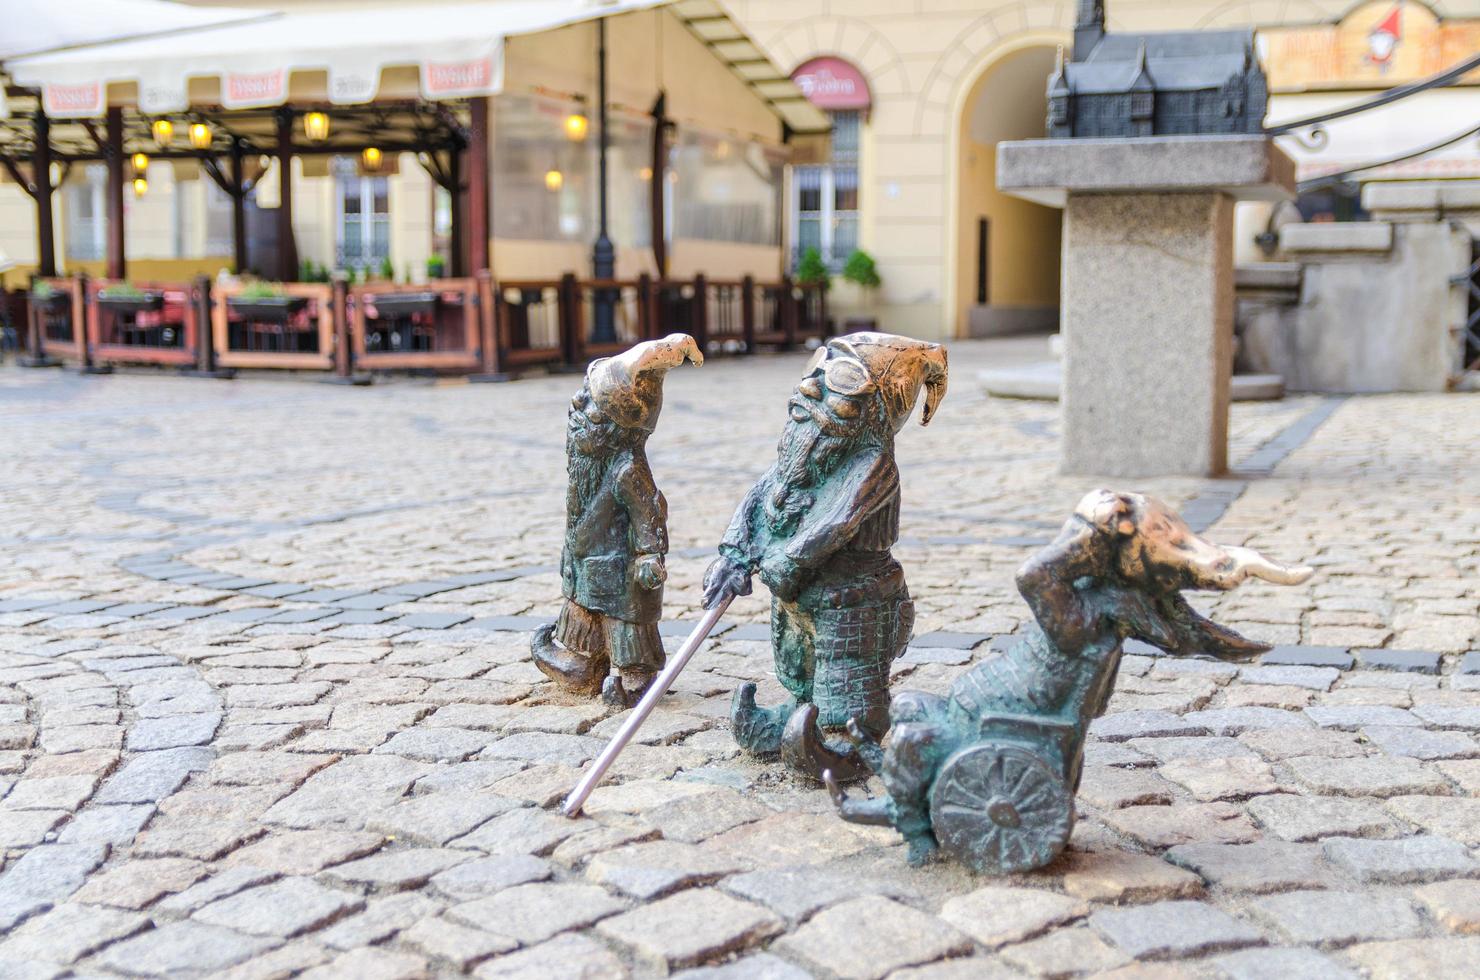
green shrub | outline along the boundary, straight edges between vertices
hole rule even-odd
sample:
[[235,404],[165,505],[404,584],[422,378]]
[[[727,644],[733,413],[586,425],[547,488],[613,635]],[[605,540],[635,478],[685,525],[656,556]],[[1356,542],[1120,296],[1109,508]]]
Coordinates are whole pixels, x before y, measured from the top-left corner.
[[881,278],[878,273],[874,259],[867,253],[860,249],[856,249],[849,255],[842,272],[842,278],[866,289],[876,288],[881,285]]
[[145,295],[144,291],[130,282],[126,281],[113,285],[107,286],[104,291],[112,298],[142,299]]
[[281,298],[286,295],[280,284],[266,281],[257,281],[245,285],[237,295],[240,299],[250,301]]
[[39,300],[44,300],[50,298],[55,292],[54,288],[49,282],[37,280],[33,285],[30,294],[32,298]]
[[433,254],[426,261],[426,267],[429,278],[441,278],[445,275],[446,265],[445,259],[441,255]]
[[831,278],[819,250],[814,247],[809,247],[803,253],[798,263],[794,277],[794,281],[801,285],[819,285],[826,289],[830,284]]
[[390,257],[384,257],[380,262],[377,271],[377,278],[389,282],[395,280],[395,271]]

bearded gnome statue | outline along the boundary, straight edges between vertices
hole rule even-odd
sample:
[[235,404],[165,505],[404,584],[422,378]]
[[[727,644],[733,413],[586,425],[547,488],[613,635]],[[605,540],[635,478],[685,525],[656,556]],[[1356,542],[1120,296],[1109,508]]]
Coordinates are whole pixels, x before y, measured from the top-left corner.
[[778,460],[750,490],[734,516],[704,581],[706,608],[751,590],[751,575],[758,573],[772,594],[771,632],[776,674],[792,700],[769,709],[756,706],[754,683],[737,689],[731,708],[732,730],[741,747],[754,754],[779,753],[791,768],[820,779],[824,770],[843,780],[869,772],[850,738],[839,737],[852,721],[866,735],[880,738],[888,726],[890,665],[909,643],[915,614],[901,567],[890,552],[899,535],[900,483],[893,442],[913,411],[922,387],[926,392],[921,424],[929,423],[947,388],[947,356],[941,345],[864,331],[835,339],[817,351],[789,402],[789,419],[778,447]]
[[704,359],[693,337],[676,332],[663,339],[638,343],[622,354],[593,362],[569,410],[567,440],[567,524],[560,565],[564,602],[556,623],[537,629],[531,644],[534,663],[543,673],[570,692],[601,695],[609,703],[625,707],[636,702],[666,662],[659,633],[668,544],[666,500],[656,486],[644,451],[647,440],[654,430],[662,407],[664,375],[687,359],[700,366]]

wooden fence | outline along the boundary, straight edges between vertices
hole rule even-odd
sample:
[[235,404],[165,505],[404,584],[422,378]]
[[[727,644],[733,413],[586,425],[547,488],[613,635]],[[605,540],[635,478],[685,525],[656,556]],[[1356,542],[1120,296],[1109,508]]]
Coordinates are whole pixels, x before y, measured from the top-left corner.
[[826,339],[831,329],[824,289],[781,281],[637,278],[628,280],[581,279],[571,273],[556,279],[494,281],[486,272],[471,278],[435,280],[423,285],[320,283],[276,283],[264,288],[219,284],[202,277],[188,282],[121,282],[83,277],[49,279],[25,298],[26,348],[85,367],[136,364],[174,367],[224,377],[237,369],[331,371],[345,378],[373,371],[414,370],[505,379],[536,368],[577,367],[645,340],[680,331],[693,335],[707,354],[749,354],[766,345],[784,348]]

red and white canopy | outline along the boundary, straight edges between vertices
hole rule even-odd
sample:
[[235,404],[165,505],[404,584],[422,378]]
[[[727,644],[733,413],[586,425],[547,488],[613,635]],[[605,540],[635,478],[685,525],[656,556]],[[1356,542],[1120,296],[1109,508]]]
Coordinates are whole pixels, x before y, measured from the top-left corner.
[[271,11],[215,7],[201,8],[163,0],[0,0],[0,63],[27,56],[113,41],[194,29],[209,26],[275,17]]
[[[409,3],[397,7],[273,14],[255,20],[14,59],[5,65],[15,83],[40,89],[46,113],[59,119],[101,116],[109,104],[131,104],[147,115],[181,112],[196,104],[244,110],[288,103],[294,74],[312,73],[327,80],[314,100],[343,105],[373,102],[382,88],[382,74],[390,69],[415,69],[421,97],[430,100],[495,95],[503,89],[504,40],[632,11],[667,5],[799,132],[827,128],[827,120],[806,103],[790,80],[772,68],[756,76],[754,64],[769,64],[713,0],[496,0],[466,5]],[[733,59],[720,50],[722,42],[745,49]]]

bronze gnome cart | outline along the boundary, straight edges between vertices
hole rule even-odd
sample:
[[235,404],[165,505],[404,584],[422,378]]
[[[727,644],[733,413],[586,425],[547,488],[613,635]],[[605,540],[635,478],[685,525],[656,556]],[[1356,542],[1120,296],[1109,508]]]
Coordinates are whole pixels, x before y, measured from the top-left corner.
[[859,724],[849,727],[860,754],[881,777],[888,796],[871,799],[848,799],[831,773],[823,774],[842,817],[853,822],[894,826],[907,840],[911,863],[924,862],[938,849],[978,871],[994,874],[1021,872],[1046,865],[1066,847],[1074,823],[1074,798],[1082,770],[1084,741],[1091,721],[1106,711],[1126,639],[1135,637],[1172,655],[1208,655],[1243,660],[1268,648],[1198,615],[1181,595],[1183,588],[1225,591],[1252,577],[1286,585],[1306,581],[1312,569],[1276,563],[1247,548],[1216,546],[1201,539],[1164,503],[1142,495],[1099,491],[1086,495],[1057,538],[1018,571],[1018,587],[1037,620],[1008,647],[990,655],[956,680],[947,696],[903,691],[891,700],[889,745],[882,749]]

